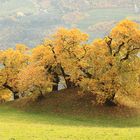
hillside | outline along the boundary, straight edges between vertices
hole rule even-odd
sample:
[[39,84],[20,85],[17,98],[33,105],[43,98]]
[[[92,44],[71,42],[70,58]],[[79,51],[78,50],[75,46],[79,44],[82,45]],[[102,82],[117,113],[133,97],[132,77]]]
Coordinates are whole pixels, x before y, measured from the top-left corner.
[[58,114],[54,113],[44,112],[41,113],[37,111],[23,111],[12,108],[8,106],[0,106],[0,131],[1,129],[0,135],[2,140],[29,140],[27,139],[34,140],[88,140],[94,140],[92,139],[101,140],[106,140],[110,139],[115,140],[123,140],[130,139],[139,140],[140,136],[139,130],[140,131],[139,125],[140,127],[140,119],[139,117],[117,118],[111,117],[104,115],[96,117],[96,116],[90,118],[79,116],[74,116]]
[[[99,0],[82,0],[78,1],[70,0],[59,0],[61,1],[55,0],[23,0],[25,1],[19,0],[0,0],[0,48],[2,49],[10,47],[14,47],[18,43],[22,43],[26,44],[30,47],[33,47],[42,41],[42,38],[45,38],[47,36],[59,27],[63,27],[62,26],[70,28],[75,27],[79,28],[84,31],[90,34],[90,38],[91,40],[96,37],[102,37],[109,32],[111,28],[105,28],[111,25],[109,24],[113,22],[111,27],[115,25],[118,21],[128,17],[135,20],[140,16],[136,8],[140,8],[140,1],[136,0],[134,2],[131,0],[103,0],[105,1]],[[105,26],[103,28],[101,24],[105,22]]]
[[[23,110],[30,110],[35,111],[37,110],[41,112],[51,112],[57,114],[66,114],[79,116],[77,115],[83,115],[87,117],[91,117],[101,115],[107,115],[116,117],[120,117],[137,116],[139,113],[140,115],[139,100],[133,98],[129,99],[128,97],[124,98],[120,99],[122,98],[117,99],[119,102],[120,103],[116,106],[109,106],[111,107],[105,106],[97,105],[95,99],[96,101],[95,96],[91,96],[93,95],[87,93],[86,95],[80,95],[80,93],[78,89],[65,89],[57,92],[53,92],[45,95],[45,96],[43,99],[39,99],[35,98],[38,96],[35,95],[27,97],[8,103],[11,106],[18,109]],[[139,98],[139,96],[136,97]]]
[[16,101],[1,105],[0,108],[0,130],[2,130],[0,134],[3,140],[12,139],[17,139],[26,140],[30,138],[30,140],[66,140],[64,139],[71,140],[88,140],[86,139],[93,140],[94,138],[97,140],[102,140],[111,139],[116,140],[120,139],[123,140],[130,139],[139,140],[140,136],[139,132],[140,128],[139,129],[140,123],[140,112],[139,108],[135,108],[129,101],[129,106],[123,106],[128,101],[124,100],[121,105],[115,107],[111,107],[95,106],[93,102],[95,98],[88,95],[89,94],[85,95],[84,100],[79,94],[77,89],[72,89],[68,90],[62,90],[58,92],[47,94],[44,99],[38,100],[34,100],[34,97],[29,97],[21,99]]

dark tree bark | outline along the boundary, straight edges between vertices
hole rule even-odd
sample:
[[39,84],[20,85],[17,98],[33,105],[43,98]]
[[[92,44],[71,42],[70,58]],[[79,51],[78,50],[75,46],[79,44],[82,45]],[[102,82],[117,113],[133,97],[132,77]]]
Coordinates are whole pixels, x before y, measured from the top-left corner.
[[57,73],[52,74],[54,75],[53,82],[54,84],[52,88],[52,91],[58,91],[58,86],[60,79],[59,81],[59,77]]
[[39,89],[39,93],[37,99],[38,101],[44,99],[44,95],[40,87]]
[[6,83],[2,86],[5,88],[9,89],[13,94],[14,101],[16,99],[19,99],[19,96],[17,91],[16,91]]
[[60,68],[65,81],[65,83],[68,89],[74,87],[76,87],[75,83],[70,80],[70,75],[66,74],[62,66],[61,65],[60,63]]
[[111,97],[106,99],[105,104],[105,105],[110,106],[116,106],[115,102],[114,101],[115,95],[117,94],[113,93]]
[[67,80],[66,78],[67,87],[68,89],[72,88],[77,87],[75,83],[73,82],[68,78]]

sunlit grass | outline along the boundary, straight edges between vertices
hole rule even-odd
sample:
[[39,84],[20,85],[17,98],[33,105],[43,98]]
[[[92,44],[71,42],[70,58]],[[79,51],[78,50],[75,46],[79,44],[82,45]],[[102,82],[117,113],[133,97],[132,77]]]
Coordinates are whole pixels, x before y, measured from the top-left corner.
[[7,106],[1,106],[0,109],[0,140],[139,140],[140,138],[140,119],[139,117],[133,118],[119,118],[121,119],[114,118],[104,117],[106,116],[91,118],[80,117],[64,116],[58,116],[53,114],[34,112],[25,112],[16,110],[11,108]]

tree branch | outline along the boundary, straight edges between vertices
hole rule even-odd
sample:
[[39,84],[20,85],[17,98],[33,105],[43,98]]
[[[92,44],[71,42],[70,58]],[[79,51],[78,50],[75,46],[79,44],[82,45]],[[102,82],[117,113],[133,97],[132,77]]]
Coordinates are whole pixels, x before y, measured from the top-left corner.
[[128,50],[125,56],[120,60],[121,62],[127,60],[132,52],[136,50],[140,50],[140,47],[136,47],[138,48],[133,48],[132,50]]
[[122,46],[124,46],[125,43],[123,41],[119,46],[117,50],[114,54],[113,56],[117,56],[115,55],[119,54],[120,50],[121,50]]
[[[109,50],[109,52],[112,56],[112,50],[111,46],[113,38],[112,40],[112,38],[108,36],[109,37],[105,37],[105,41]],[[107,41],[107,39],[108,38],[111,40]]]

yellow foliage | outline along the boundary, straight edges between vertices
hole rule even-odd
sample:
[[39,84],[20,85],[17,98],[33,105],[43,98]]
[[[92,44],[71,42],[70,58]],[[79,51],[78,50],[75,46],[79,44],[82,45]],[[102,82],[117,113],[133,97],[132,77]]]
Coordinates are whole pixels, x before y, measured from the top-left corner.
[[0,89],[0,102],[4,102],[8,101],[12,99],[12,94],[9,90],[5,89]]
[[5,83],[19,92],[33,91],[37,90],[41,92],[47,88],[51,88],[56,85],[58,85],[60,77],[64,77],[63,78],[68,89],[73,85],[78,86],[85,91],[91,92],[93,94],[97,96],[97,101],[100,103],[104,103],[108,101],[113,101],[115,97],[118,92],[122,92],[124,94],[131,93],[133,89],[137,89],[139,87],[140,65],[140,57],[137,56],[140,51],[140,30],[138,24],[128,20],[123,20],[116,25],[112,30],[109,35],[102,39],[95,39],[92,43],[88,43],[88,35],[82,32],[78,29],[69,29],[61,28],[49,38],[45,39],[43,43],[34,48],[30,51],[25,45],[19,44],[17,45],[15,51],[14,49],[10,49],[0,52],[0,62],[2,65],[0,72],[0,80],[1,88]]
[[18,80],[17,78],[18,84],[19,85],[17,85],[20,92],[30,91],[32,92],[36,90],[37,89],[41,91],[42,92],[43,90],[49,88],[47,87],[51,87],[52,83],[51,82],[51,77],[50,75],[46,75],[46,74],[45,70],[43,66],[33,65],[28,65],[27,67],[22,69],[18,75]]

